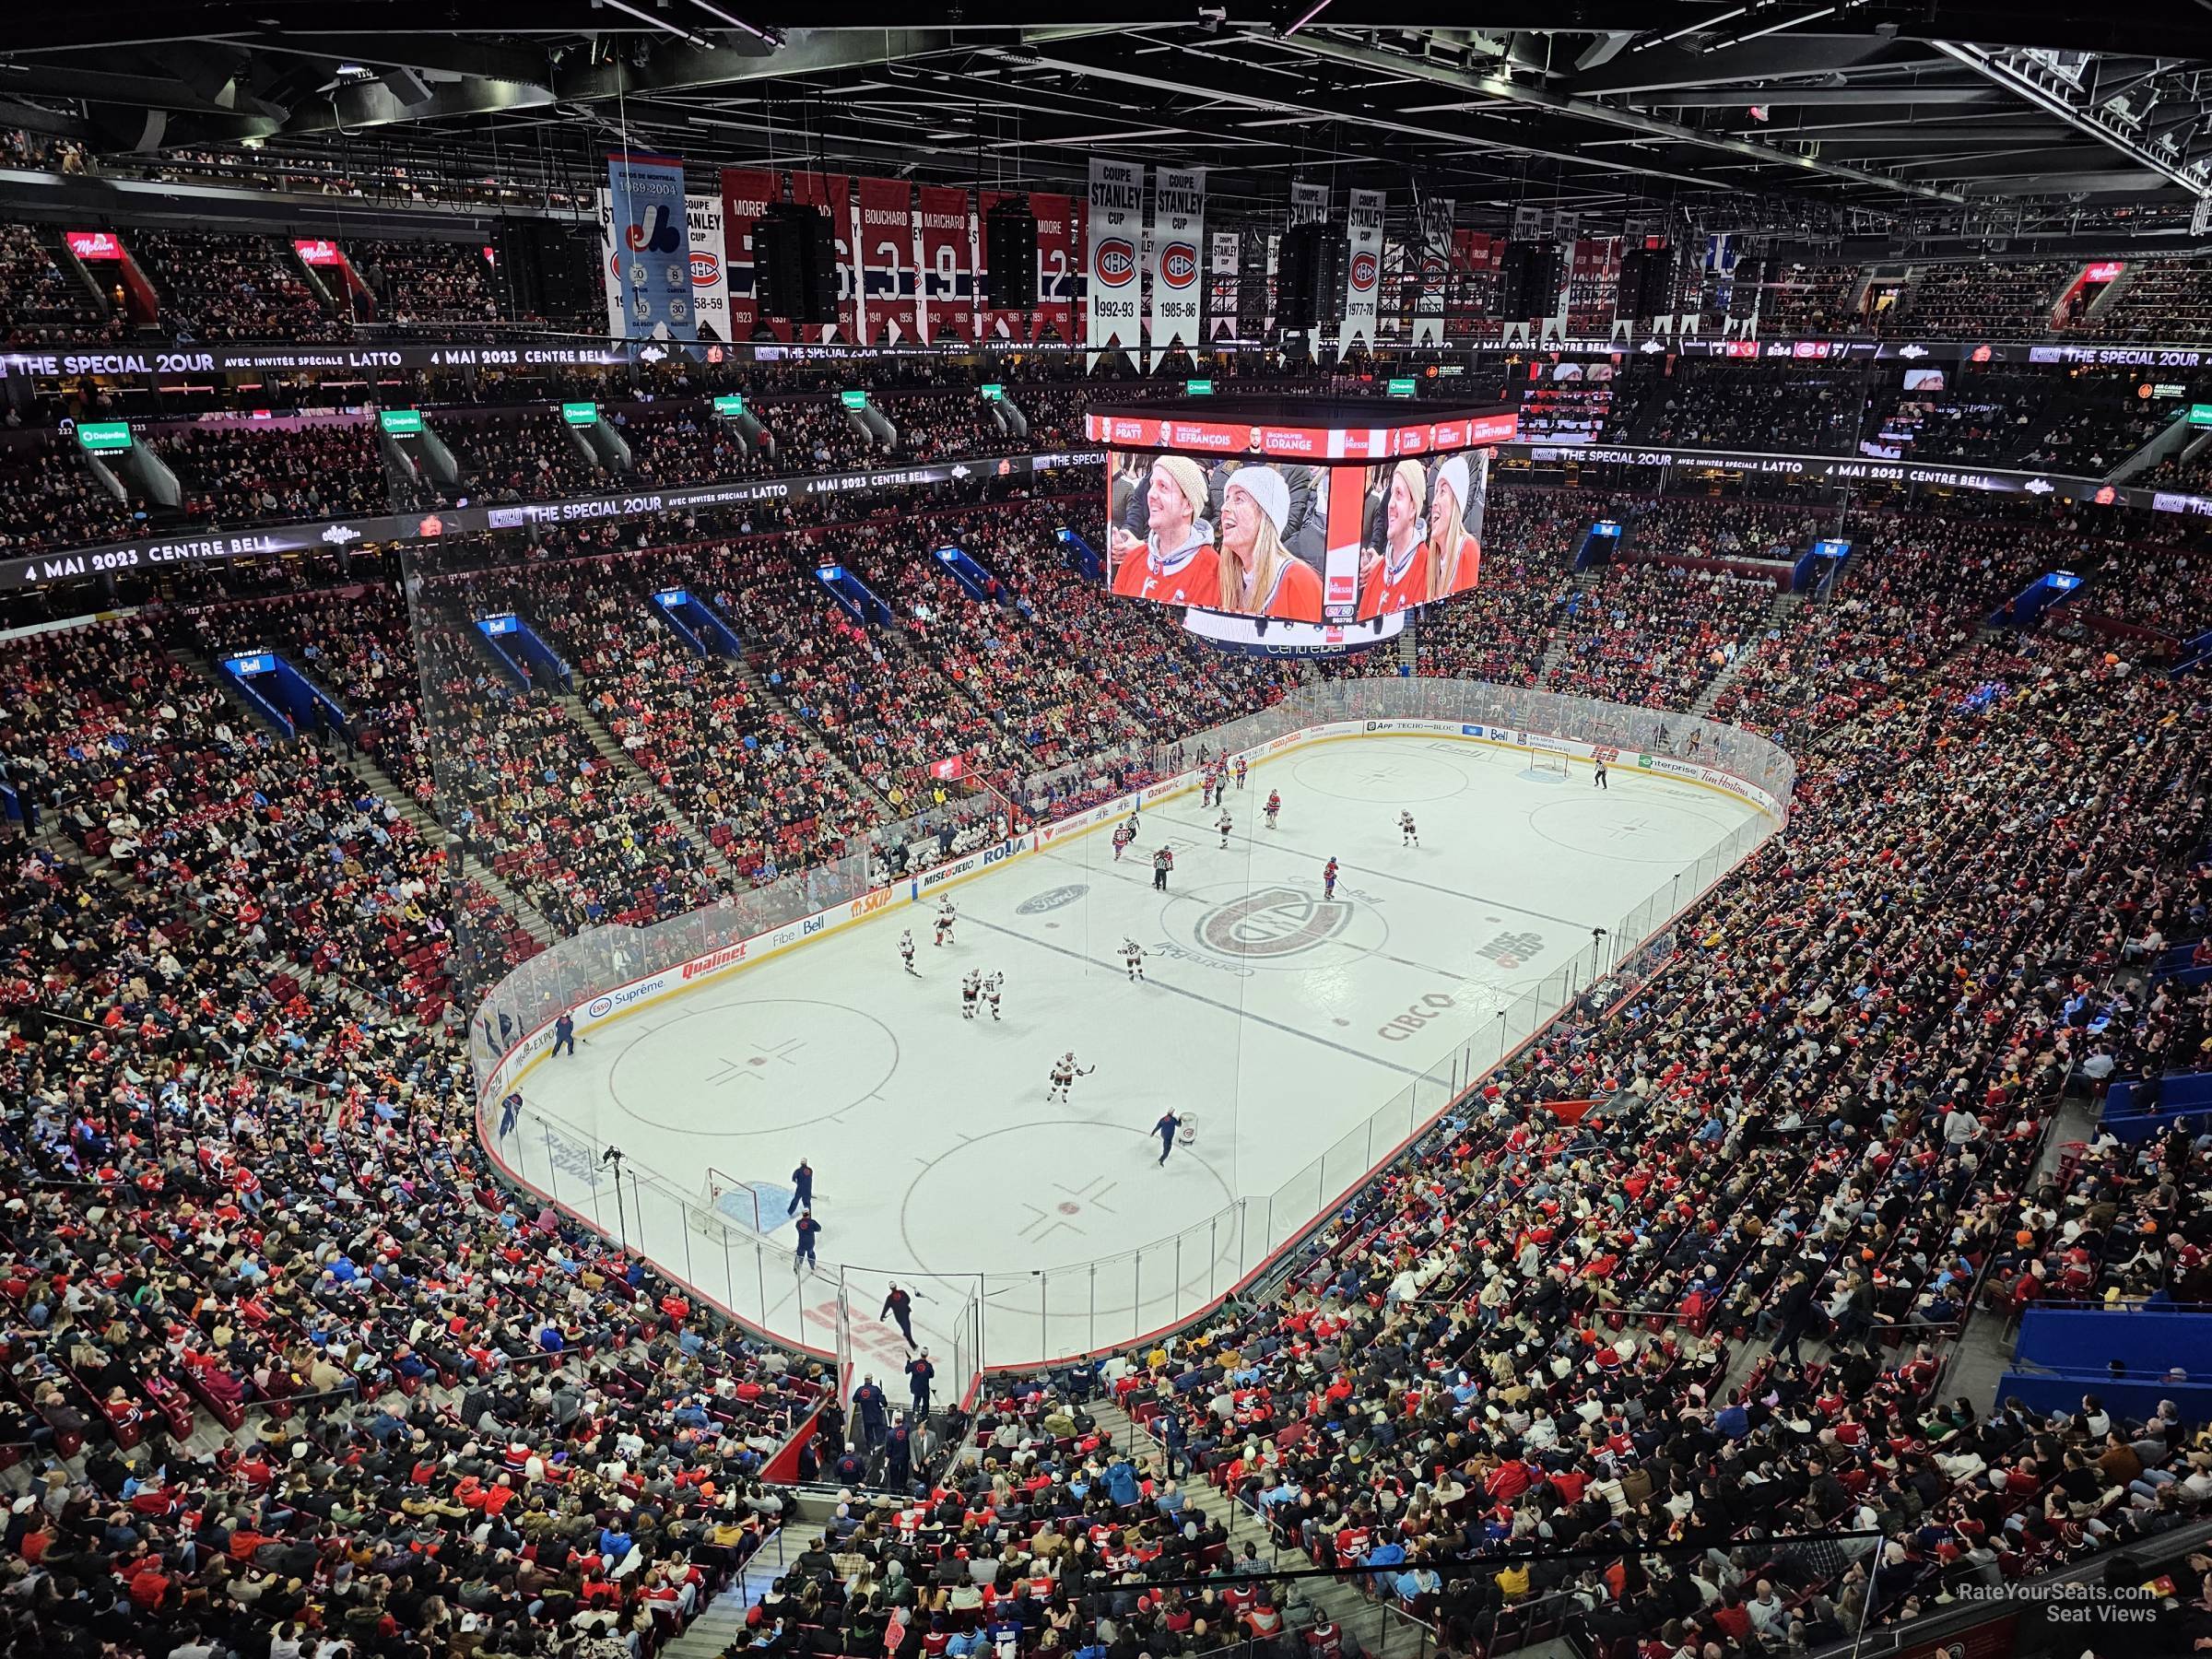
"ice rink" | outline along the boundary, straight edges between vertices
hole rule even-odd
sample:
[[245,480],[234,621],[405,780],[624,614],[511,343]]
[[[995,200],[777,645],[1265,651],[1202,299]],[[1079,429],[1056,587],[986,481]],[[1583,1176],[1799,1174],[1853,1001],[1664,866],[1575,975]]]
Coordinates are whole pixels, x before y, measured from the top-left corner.
[[[630,1162],[627,1216],[651,1254],[737,1313],[822,1347],[842,1272],[862,1368],[898,1371],[904,1345],[875,1318],[889,1278],[914,1287],[919,1340],[949,1346],[974,1296],[991,1363],[1043,1359],[1135,1337],[1205,1304],[1445,1103],[1467,1040],[1531,991],[1547,1015],[1592,976],[1594,927],[1610,929],[1655,893],[1693,894],[1686,874],[1759,816],[1745,802],[1618,765],[1602,792],[1582,761],[1566,777],[1530,771],[1524,752],[1414,734],[1321,742],[1269,759],[1227,794],[1228,846],[1194,791],[1146,811],[1138,842],[1117,862],[1107,827],[1062,841],[947,888],[959,914],[953,944],[933,946],[934,894],[601,1027],[575,1054],[540,1063],[526,1080],[527,1101],[588,1148],[618,1144]],[[799,1274],[790,1254],[789,1175],[803,1157],[814,1166],[821,1272]],[[1005,974],[1003,1018],[962,1018],[959,982],[971,969]],[[1153,1124],[1170,1106],[1195,1118],[1195,1138],[1161,1163]],[[1066,1104],[1047,1101],[1052,1062],[1071,1048],[1085,1069]],[[678,1214],[675,1194],[706,1205],[712,1170],[724,1226]],[[1149,853],[1164,842],[1176,853],[1169,891],[1154,891]],[[1126,937],[1144,947],[1146,982],[1130,983],[1118,953]],[[1343,866],[1334,903],[1322,901],[1321,870],[1332,856]],[[913,932],[917,974],[901,971],[900,930]],[[1402,845],[1402,810],[1417,816],[1420,845]],[[1283,796],[1279,828],[1262,822],[1270,789]]]

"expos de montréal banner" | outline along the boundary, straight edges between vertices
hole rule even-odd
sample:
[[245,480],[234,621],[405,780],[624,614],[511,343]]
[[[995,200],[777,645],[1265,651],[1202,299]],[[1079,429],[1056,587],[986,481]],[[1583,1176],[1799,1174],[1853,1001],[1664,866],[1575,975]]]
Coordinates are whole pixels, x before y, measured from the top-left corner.
[[863,178],[856,181],[863,285],[860,322],[866,344],[910,345],[918,338],[916,310],[918,302],[912,186],[908,181]]
[[1350,192],[1347,302],[1341,348],[1347,353],[1357,345],[1371,345],[1376,332],[1385,196],[1382,191],[1354,190]]
[[616,151],[607,158],[612,234],[621,263],[624,337],[633,339],[693,340],[697,335],[682,161],[675,159]]
[[1150,240],[1151,293],[1150,366],[1156,369],[1162,357],[1177,347],[1191,348],[1199,344],[1204,297],[1203,232],[1205,189],[1203,170],[1160,168],[1156,171]]
[[[725,254],[724,204],[718,195],[687,193],[686,211],[693,303],[699,338],[727,341],[743,336],[732,335],[731,300]],[[596,194],[602,241],[601,275],[610,336],[626,335],[625,303],[622,263],[613,230],[612,192],[603,187]]]
[[1134,355],[1141,348],[1139,255],[1145,170],[1143,164],[1093,157],[1089,162],[1087,269],[1088,322],[1086,339],[1093,364],[1101,350],[1118,348]]

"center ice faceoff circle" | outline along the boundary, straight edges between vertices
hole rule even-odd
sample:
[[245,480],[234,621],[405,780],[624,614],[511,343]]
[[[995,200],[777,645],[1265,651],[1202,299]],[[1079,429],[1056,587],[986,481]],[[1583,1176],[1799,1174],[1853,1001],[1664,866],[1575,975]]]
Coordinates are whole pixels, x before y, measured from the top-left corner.
[[1163,919],[1171,939],[1241,968],[1309,971],[1347,956],[1359,957],[1386,945],[1390,931],[1376,905],[1353,903],[1347,897],[1324,899],[1317,881],[1305,887],[1284,881],[1253,887],[1241,883],[1214,884],[1175,896],[1165,908]]
[[608,1090],[623,1112],[669,1131],[709,1136],[779,1132],[830,1120],[880,1093],[898,1065],[899,1043],[890,1028],[876,1017],[841,1005],[808,1000],[773,998],[746,1001],[660,1022],[619,1056],[609,1077]]
[[1415,803],[1444,799],[1465,791],[1468,779],[1454,757],[1423,753],[1400,744],[1386,750],[1372,743],[1347,742],[1326,745],[1315,753],[1296,759],[1285,794],[1303,790],[1344,800],[1386,803],[1394,811]]

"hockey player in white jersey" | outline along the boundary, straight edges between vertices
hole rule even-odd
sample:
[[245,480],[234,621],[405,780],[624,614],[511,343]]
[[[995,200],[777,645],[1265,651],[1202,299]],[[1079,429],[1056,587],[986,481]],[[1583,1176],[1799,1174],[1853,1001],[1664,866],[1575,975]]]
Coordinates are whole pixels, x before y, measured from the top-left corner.
[[1001,1000],[1005,977],[1003,971],[994,971],[982,981],[982,994],[990,1009],[992,1018],[996,1021],[1001,1018]]
[[1140,944],[1130,938],[1125,938],[1120,949],[1120,954],[1124,961],[1128,979],[1132,983],[1145,981],[1144,966],[1145,953]]
[[1053,1064],[1048,1093],[1048,1100],[1066,1101],[1069,1098],[1069,1091],[1076,1077],[1089,1075],[1096,1070],[1096,1066],[1079,1067],[1074,1052],[1070,1051]]
[[899,949],[906,973],[919,976],[914,965],[915,946],[911,929],[902,932],[899,943]]
[[1413,815],[1408,811],[1403,811],[1399,822],[1402,837],[1402,845],[1408,845],[1418,848],[1419,844],[1418,831]]

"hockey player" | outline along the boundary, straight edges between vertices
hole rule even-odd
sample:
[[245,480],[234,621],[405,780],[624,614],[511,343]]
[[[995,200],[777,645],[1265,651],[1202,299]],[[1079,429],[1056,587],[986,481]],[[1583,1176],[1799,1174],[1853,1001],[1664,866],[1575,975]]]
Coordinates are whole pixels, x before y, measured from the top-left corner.
[[1413,816],[1408,809],[1401,813],[1399,823],[1402,838],[1402,846],[1408,845],[1418,848],[1419,844],[1417,826]]
[[1339,867],[1337,860],[1333,857],[1327,861],[1323,873],[1324,887],[1324,900],[1333,900],[1335,888],[1338,875]]
[[910,929],[901,933],[899,947],[905,971],[908,974],[919,976],[914,965],[915,945]]
[[1133,939],[1124,938],[1120,953],[1125,964],[1129,982],[1138,982],[1145,981],[1144,965],[1145,954],[1142,946]]
[[940,908],[935,920],[935,946],[941,947],[952,938],[957,913],[951,900],[947,898],[940,900]]
[[1173,854],[1171,849],[1163,846],[1155,853],[1153,860],[1153,886],[1155,890],[1167,891],[1169,888],[1169,876],[1173,866]]
[[1224,850],[1228,848],[1232,826],[1232,818],[1226,809],[1222,812],[1217,826],[1220,838],[1219,847]]
[[1116,863],[1120,861],[1124,851],[1135,839],[1135,830],[1126,822],[1117,826],[1112,834],[1113,857]]
[[1075,1053],[1071,1050],[1053,1065],[1051,1085],[1048,1088],[1048,1100],[1055,1100],[1065,1102],[1069,1099],[1069,1092],[1073,1080],[1079,1076],[1087,1076],[1095,1071],[1096,1067],[1078,1067]]
[[992,1018],[995,1022],[1001,1018],[1000,1006],[1005,975],[1000,971],[994,971],[982,981],[982,990],[984,1000],[988,1003]]
[[1281,806],[1279,792],[1272,790],[1265,807],[1265,814],[1267,829],[1274,830],[1277,826],[1277,818]]
[[1236,758],[1233,768],[1237,788],[1241,792],[1246,786],[1248,767],[1245,759],[1241,755]]
[[975,1018],[983,979],[980,971],[971,971],[962,983],[961,992],[963,1018],[971,1021]]

